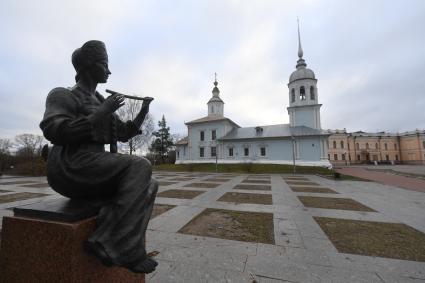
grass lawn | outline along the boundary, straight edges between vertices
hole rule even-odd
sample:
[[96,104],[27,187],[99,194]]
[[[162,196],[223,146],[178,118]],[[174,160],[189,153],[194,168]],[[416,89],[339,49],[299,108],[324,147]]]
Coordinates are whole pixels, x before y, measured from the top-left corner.
[[[283,173],[287,174],[293,172],[293,165],[271,164],[260,164],[246,163],[244,164],[218,164],[217,168],[217,172],[224,173]],[[157,165],[153,167],[154,171],[166,171],[189,172],[216,172],[216,165],[212,163],[208,163],[204,164],[165,164]],[[296,166],[296,170],[297,174],[332,174],[333,171],[323,167],[305,166]]]

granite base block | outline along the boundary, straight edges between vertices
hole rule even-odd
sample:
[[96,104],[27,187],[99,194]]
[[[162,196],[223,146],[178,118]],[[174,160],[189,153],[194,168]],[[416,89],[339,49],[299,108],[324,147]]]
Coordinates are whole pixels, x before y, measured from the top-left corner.
[[66,223],[22,217],[4,217],[0,253],[0,283],[16,283],[29,282],[55,283],[59,282],[68,283],[101,283],[119,283],[123,282],[136,283],[145,283],[145,275],[132,273],[126,269],[118,267],[105,267],[95,258],[85,253],[83,249],[83,243],[95,229],[95,217],[72,223]]

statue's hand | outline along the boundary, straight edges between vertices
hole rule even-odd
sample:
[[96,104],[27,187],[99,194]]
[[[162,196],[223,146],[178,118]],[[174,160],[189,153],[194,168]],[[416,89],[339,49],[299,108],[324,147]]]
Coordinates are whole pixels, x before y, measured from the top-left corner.
[[153,98],[149,97],[145,97],[145,99],[143,101],[142,105],[141,110],[140,112],[145,114],[146,115],[149,111],[149,106],[150,104],[153,100]]
[[106,117],[114,112],[125,104],[124,101],[124,97],[118,94],[114,94],[108,97],[107,97],[105,101],[100,105],[96,112],[92,114],[89,118],[93,123],[97,123],[101,121]]
[[99,108],[99,111],[104,113],[106,114],[110,114],[114,113],[114,112],[125,104],[124,101],[124,96],[119,94],[113,94],[106,98],[106,99],[101,105]]

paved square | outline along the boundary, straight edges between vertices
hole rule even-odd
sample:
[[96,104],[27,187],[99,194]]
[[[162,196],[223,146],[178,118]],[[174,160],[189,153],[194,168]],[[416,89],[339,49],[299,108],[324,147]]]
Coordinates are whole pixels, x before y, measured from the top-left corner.
[[[425,231],[425,193],[406,190],[397,187],[370,182],[354,181],[336,181],[312,175],[276,174],[243,174],[183,172],[162,172],[153,172],[155,178],[160,177],[161,183],[147,234],[147,251],[158,251],[159,268],[147,277],[147,281],[152,283],[175,282],[267,282],[421,282],[425,281],[425,264],[422,260],[422,238]],[[412,256],[398,257],[387,251],[360,253],[356,250],[342,250],[340,245],[352,246],[350,235],[356,236],[354,225],[336,229],[337,234],[331,233],[318,222],[318,218],[328,218],[352,225],[356,221],[376,223],[371,227],[385,227],[386,223],[399,230],[390,230],[382,236],[377,235],[387,230],[363,228],[359,237],[376,240],[390,236],[400,235],[400,238],[392,238],[384,241],[398,246],[399,254]],[[46,183],[46,178],[39,177],[15,178],[8,176],[0,180],[1,197],[18,193],[35,193],[46,194],[40,197],[19,200],[11,198],[0,204],[0,217],[13,215],[12,207],[54,199],[63,198],[49,188],[28,188],[21,185]],[[298,197],[326,196],[333,199],[350,199],[375,211],[342,210],[351,206],[345,202],[337,209],[305,207]],[[267,220],[262,220],[271,232],[265,235],[273,235],[273,240],[263,240],[250,229],[250,217],[236,218],[242,215],[257,215],[267,214]],[[232,192],[249,194],[259,198],[265,196],[271,200],[272,204],[244,203],[218,201],[225,195]],[[192,199],[162,197],[161,193],[169,190],[196,191],[201,193]],[[241,183],[245,180],[269,180],[270,184]],[[333,194],[329,191],[312,192],[318,188],[327,188],[339,194]],[[245,235],[240,239],[230,238],[238,235]],[[304,181],[315,185],[302,185]],[[197,230],[201,233],[188,233]],[[263,185],[268,190],[261,190]]]

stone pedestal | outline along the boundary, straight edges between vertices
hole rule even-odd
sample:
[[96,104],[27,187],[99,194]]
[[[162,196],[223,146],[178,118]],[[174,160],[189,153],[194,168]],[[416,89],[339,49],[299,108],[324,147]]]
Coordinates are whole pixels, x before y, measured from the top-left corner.
[[[145,274],[135,274],[123,268],[103,266],[96,258],[85,253],[83,249],[83,243],[95,229],[95,216],[69,223],[21,216],[16,216],[15,210],[15,217],[3,217],[3,228],[1,240],[0,259],[0,282],[15,283],[30,282],[51,283],[74,283],[78,282],[85,283],[117,283],[125,282],[138,283],[145,282]],[[34,209],[30,212],[34,214]]]

